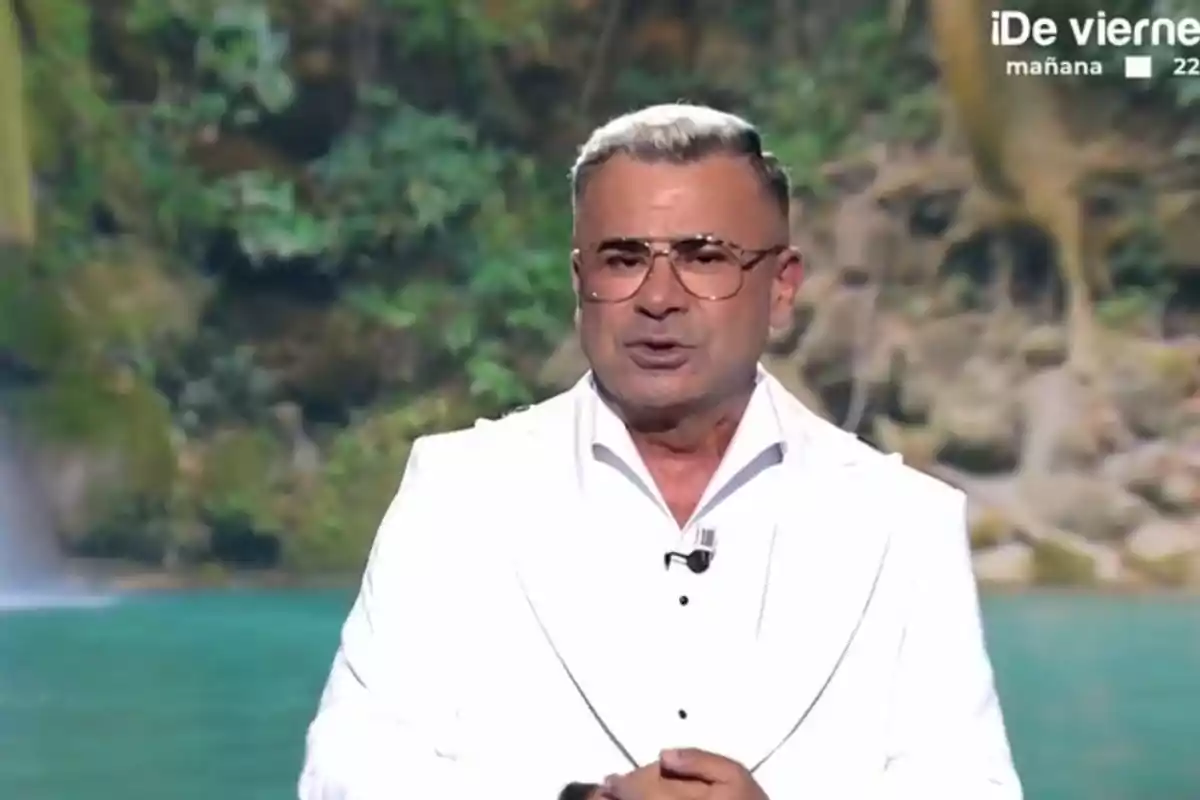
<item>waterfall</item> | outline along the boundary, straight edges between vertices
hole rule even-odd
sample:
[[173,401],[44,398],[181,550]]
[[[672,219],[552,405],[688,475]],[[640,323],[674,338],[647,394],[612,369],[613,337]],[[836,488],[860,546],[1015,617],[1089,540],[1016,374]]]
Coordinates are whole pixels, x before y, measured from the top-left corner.
[[29,465],[30,461],[22,450],[17,436],[7,421],[0,417],[0,610],[67,605],[94,605],[104,599],[85,590],[67,571],[59,552],[49,507]]
[[0,593],[40,588],[52,583],[61,572],[48,512],[33,479],[23,465],[27,460],[23,458],[14,433],[7,423],[0,419]]

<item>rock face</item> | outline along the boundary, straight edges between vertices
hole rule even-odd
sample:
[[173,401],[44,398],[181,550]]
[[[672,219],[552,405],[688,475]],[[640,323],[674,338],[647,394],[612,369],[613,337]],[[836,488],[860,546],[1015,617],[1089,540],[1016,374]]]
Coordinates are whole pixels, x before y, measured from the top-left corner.
[[[1061,321],[1045,243],[1029,245],[1030,231],[1014,233],[993,222],[961,219],[969,210],[955,199],[954,188],[929,176],[955,173],[912,155],[905,170],[877,169],[873,183],[860,181],[851,194],[804,206],[796,212],[796,236],[807,256],[807,282],[798,297],[794,328],[774,343],[763,364],[813,410],[966,491],[971,500],[971,535],[978,577],[985,583],[1130,586],[1200,586],[1200,314],[1194,312],[1166,338],[1160,325],[1100,326],[1096,344],[1103,357],[1103,372],[1083,377],[1068,365],[1071,336]],[[586,369],[578,344],[572,339],[550,361],[543,376],[549,386],[566,386]],[[952,241],[948,231],[965,228],[976,232],[966,241]]]

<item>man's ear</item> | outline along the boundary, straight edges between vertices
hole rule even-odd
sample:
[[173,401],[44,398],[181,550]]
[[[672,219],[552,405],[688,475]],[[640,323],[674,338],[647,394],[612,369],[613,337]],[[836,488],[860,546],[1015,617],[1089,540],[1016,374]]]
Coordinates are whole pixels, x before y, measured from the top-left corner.
[[575,297],[574,324],[577,330],[581,322],[581,307],[580,284],[578,269],[578,265],[577,254],[573,252],[571,258],[571,275],[572,289]]
[[776,262],[777,268],[773,283],[770,316],[771,329],[782,330],[790,328],[794,320],[794,311],[796,295],[803,278],[803,259],[799,251],[794,247],[789,247],[779,255]]

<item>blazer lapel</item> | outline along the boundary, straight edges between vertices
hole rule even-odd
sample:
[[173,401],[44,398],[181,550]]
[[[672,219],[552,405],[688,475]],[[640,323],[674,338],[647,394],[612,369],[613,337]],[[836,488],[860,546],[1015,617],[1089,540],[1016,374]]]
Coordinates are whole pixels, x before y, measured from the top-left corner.
[[[789,486],[772,550],[757,643],[729,654],[715,646],[711,663],[701,666],[711,674],[716,714],[695,743],[756,769],[792,735],[818,699],[855,635],[881,570],[890,535],[889,521],[877,512],[893,461],[813,415],[768,376],[789,445],[783,466]],[[517,520],[515,566],[525,597],[552,650],[601,727],[634,768],[656,761],[663,744],[657,726],[645,724],[645,711],[659,704],[653,694],[659,685],[656,633],[641,612],[646,601],[639,587],[616,577],[629,574],[588,508],[581,486],[576,431],[583,386],[576,386],[545,417],[535,413],[499,446],[506,454],[519,454],[520,467],[500,474],[498,500],[505,509],[500,518]],[[747,591],[764,591],[760,583]]]
[[720,685],[725,697],[720,727],[711,731],[712,748],[755,770],[791,736],[817,701],[851,643],[873,593],[890,539],[889,521],[877,512],[889,469],[896,461],[867,447],[812,414],[786,394],[779,412],[788,430],[789,448],[785,459],[787,498],[772,550],[757,644],[727,660]]
[[517,536],[516,571],[527,601],[553,652],[598,723],[634,768],[657,760],[661,743],[654,739],[653,729],[640,720],[653,704],[655,658],[641,658],[639,654],[653,654],[653,632],[641,612],[643,599],[636,587],[622,583],[617,591],[612,586],[629,569],[604,542],[604,534],[583,497],[576,447],[576,424],[582,389],[577,386],[572,402],[560,408],[561,418],[531,426],[524,442],[516,441],[508,445],[521,455],[520,486],[513,485],[507,497],[513,518],[526,527]]

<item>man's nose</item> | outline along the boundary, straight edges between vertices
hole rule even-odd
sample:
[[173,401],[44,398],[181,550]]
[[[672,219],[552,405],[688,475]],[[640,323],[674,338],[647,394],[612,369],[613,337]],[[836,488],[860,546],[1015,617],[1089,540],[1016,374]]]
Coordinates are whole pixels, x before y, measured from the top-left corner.
[[634,299],[639,309],[653,316],[663,316],[686,306],[689,295],[680,280],[671,262],[669,253],[657,251],[651,254],[647,274],[643,283]]

